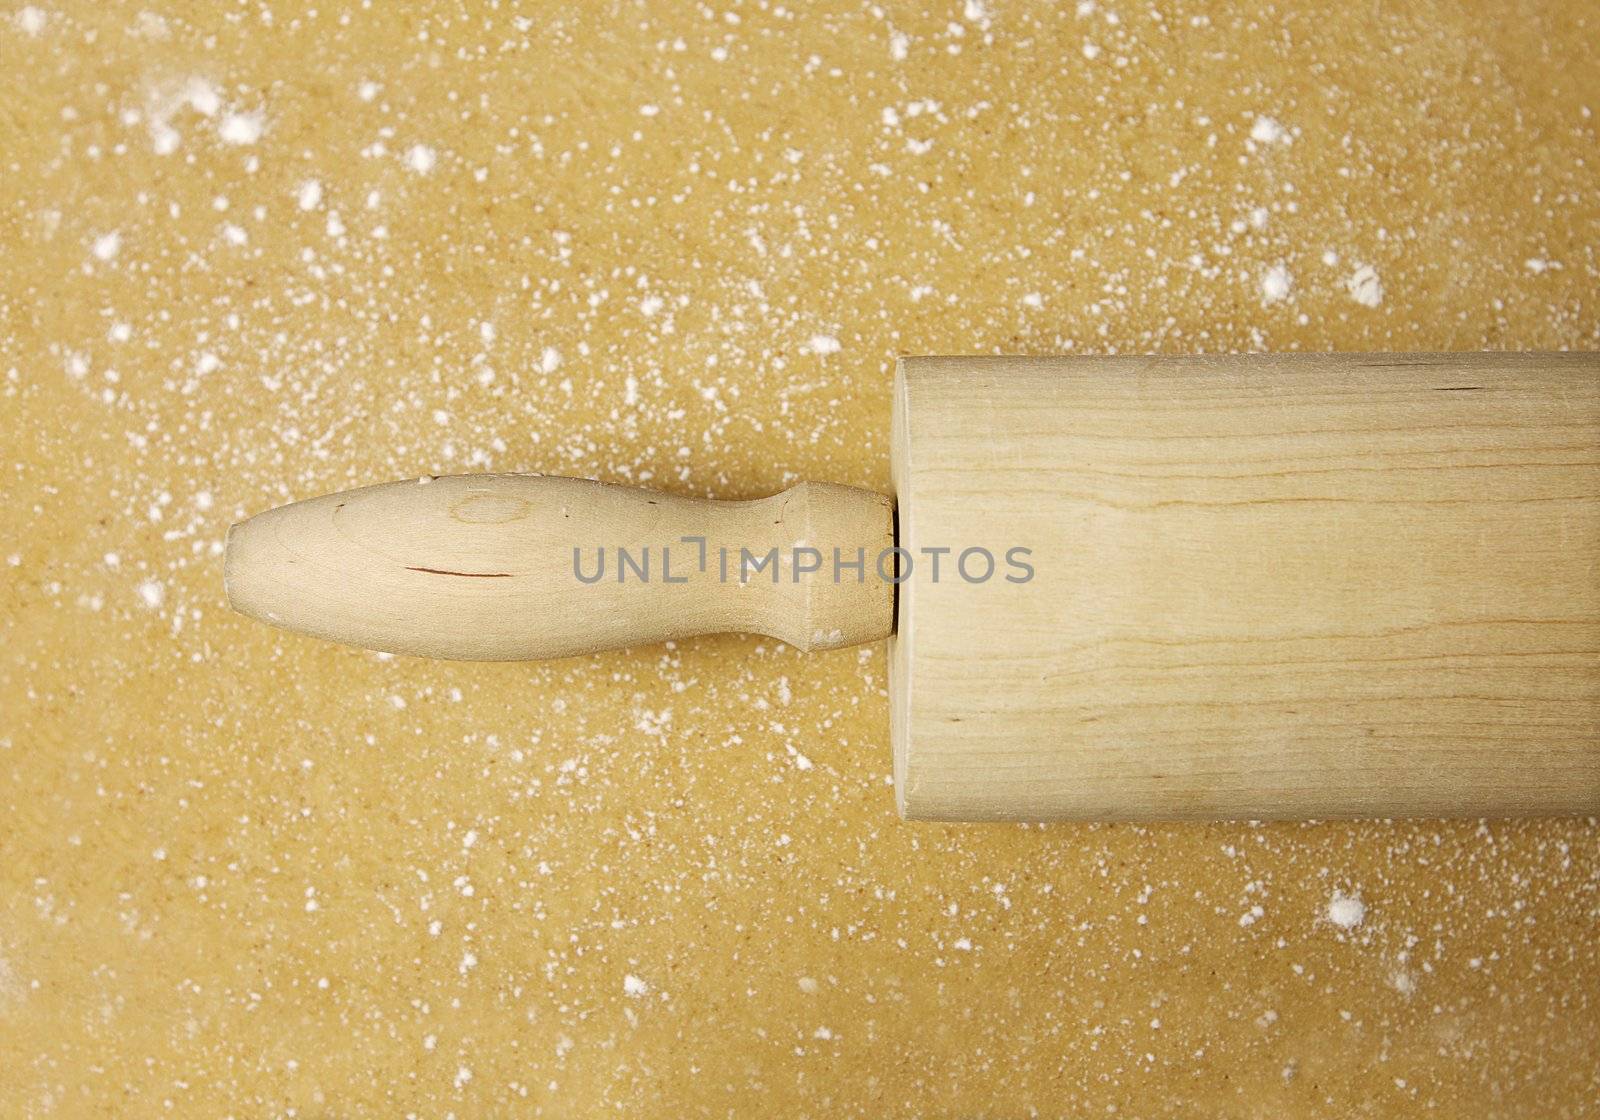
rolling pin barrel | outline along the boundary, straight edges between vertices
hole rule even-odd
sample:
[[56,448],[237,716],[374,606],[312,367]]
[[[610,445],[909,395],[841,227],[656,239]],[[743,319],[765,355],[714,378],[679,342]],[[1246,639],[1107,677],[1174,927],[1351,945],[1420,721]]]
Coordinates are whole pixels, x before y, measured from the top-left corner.
[[1030,581],[934,579],[923,569],[901,587],[891,673],[891,725],[897,792],[905,816],[944,819],[1220,819],[1558,814],[1600,812],[1600,354],[1446,354],[1034,359],[905,359],[899,368],[893,437],[900,545],[915,557],[932,547],[1031,548]]

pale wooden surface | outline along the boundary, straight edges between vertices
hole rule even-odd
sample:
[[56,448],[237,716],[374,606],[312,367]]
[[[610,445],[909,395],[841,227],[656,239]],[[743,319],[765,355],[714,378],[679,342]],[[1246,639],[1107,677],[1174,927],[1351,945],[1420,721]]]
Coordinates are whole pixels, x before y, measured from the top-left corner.
[[898,372],[894,461],[902,547],[1031,546],[1037,577],[1024,584],[915,578],[901,588],[891,701],[897,791],[906,816],[947,819],[1286,818],[1590,813],[1600,810],[1600,356],[1461,354],[1032,359],[905,359]]
[[[823,483],[802,483],[770,498],[738,502],[709,501],[579,479],[528,475],[433,476],[326,495],[270,510],[232,527],[226,555],[226,587],[231,606],[272,624],[379,651],[464,660],[523,660],[556,658],[715,633],[740,632],[769,634],[803,650],[829,649],[883,639],[892,627],[893,586],[872,573],[875,558],[894,543],[890,501],[872,491]],[[865,555],[863,578],[832,579],[832,547]],[[820,574],[793,570],[818,559],[798,550],[826,546]]]

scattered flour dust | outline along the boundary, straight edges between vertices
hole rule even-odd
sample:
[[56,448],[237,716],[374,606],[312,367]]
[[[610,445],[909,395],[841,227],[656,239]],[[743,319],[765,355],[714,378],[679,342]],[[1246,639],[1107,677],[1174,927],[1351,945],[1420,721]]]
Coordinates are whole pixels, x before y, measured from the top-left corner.
[[1381,304],[1384,293],[1382,282],[1375,268],[1367,263],[1358,266],[1346,282],[1346,287],[1352,299],[1360,305],[1370,308],[1375,308]]
[[1260,144],[1289,144],[1291,140],[1290,133],[1275,119],[1269,116],[1257,116],[1250,133],[1250,138]]
[[428,174],[436,164],[436,154],[431,147],[419,143],[411,146],[406,153],[405,162],[410,169],[419,174]]
[[260,139],[263,129],[263,117],[258,113],[228,113],[222,118],[218,131],[220,138],[226,143],[233,145],[252,145]]
[[195,76],[188,79],[184,85],[182,99],[188,106],[206,117],[214,116],[221,109],[221,97],[213,84],[202,77]]
[[1336,890],[1327,906],[1326,915],[1329,921],[1343,930],[1352,930],[1365,919],[1366,908],[1359,895],[1348,896]]
[[28,5],[19,10],[14,17],[16,26],[23,32],[31,36],[37,36],[42,33],[46,25],[48,18],[47,14],[37,6]]
[[649,985],[642,979],[632,974],[628,974],[624,977],[623,988],[626,995],[633,997],[641,997],[649,992]]
[[92,244],[92,251],[94,256],[101,261],[110,261],[119,253],[121,245],[121,236],[119,232],[113,231],[96,238]]
[[811,337],[808,342],[807,347],[812,353],[823,356],[839,352],[841,348],[841,343],[837,338],[828,335],[818,334]]
[[321,202],[323,191],[320,181],[312,179],[301,184],[297,192],[297,204],[302,211],[309,211],[315,209]]
[[222,108],[222,98],[215,85],[205,78],[195,74],[175,85],[165,85],[154,91],[147,102],[153,149],[157,154],[168,155],[176,151],[181,142],[181,136],[171,121],[181,110],[189,109],[207,118],[215,116]]
[[1292,287],[1292,276],[1284,265],[1274,265],[1265,272],[1261,281],[1261,291],[1263,304],[1271,304],[1287,299]]
[[145,607],[152,610],[159,608],[164,600],[164,586],[156,580],[149,580],[140,584],[137,589],[138,596]]

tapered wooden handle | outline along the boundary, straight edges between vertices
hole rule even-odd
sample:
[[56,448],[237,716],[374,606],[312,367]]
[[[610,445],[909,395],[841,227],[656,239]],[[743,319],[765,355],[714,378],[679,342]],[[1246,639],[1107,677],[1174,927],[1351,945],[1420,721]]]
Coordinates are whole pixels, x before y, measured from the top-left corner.
[[845,486],[806,482],[764,500],[731,502],[701,500],[577,479],[531,475],[477,475],[396,482],[307,500],[264,512],[230,529],[225,564],[226,593],[233,608],[270,623],[336,641],[396,653],[465,660],[516,660],[560,657],[710,633],[747,632],[770,635],[807,651],[883,639],[892,629],[894,583],[880,576],[879,561],[894,545],[891,502],[881,494]]

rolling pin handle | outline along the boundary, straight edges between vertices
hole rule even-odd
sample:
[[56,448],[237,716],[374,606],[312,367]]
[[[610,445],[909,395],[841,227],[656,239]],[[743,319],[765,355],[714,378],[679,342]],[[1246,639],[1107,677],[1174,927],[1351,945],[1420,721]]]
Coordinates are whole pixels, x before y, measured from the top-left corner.
[[836,648],[885,638],[893,627],[893,584],[876,576],[877,557],[893,547],[892,502],[880,493],[827,483],[802,483],[767,499],[729,502],[702,500],[578,479],[533,475],[477,475],[398,482],[315,498],[270,510],[229,529],[223,579],[230,606],[257,619],[324,638],[388,652],[463,660],[521,660],[560,657],[725,631],[768,634],[804,650]]

